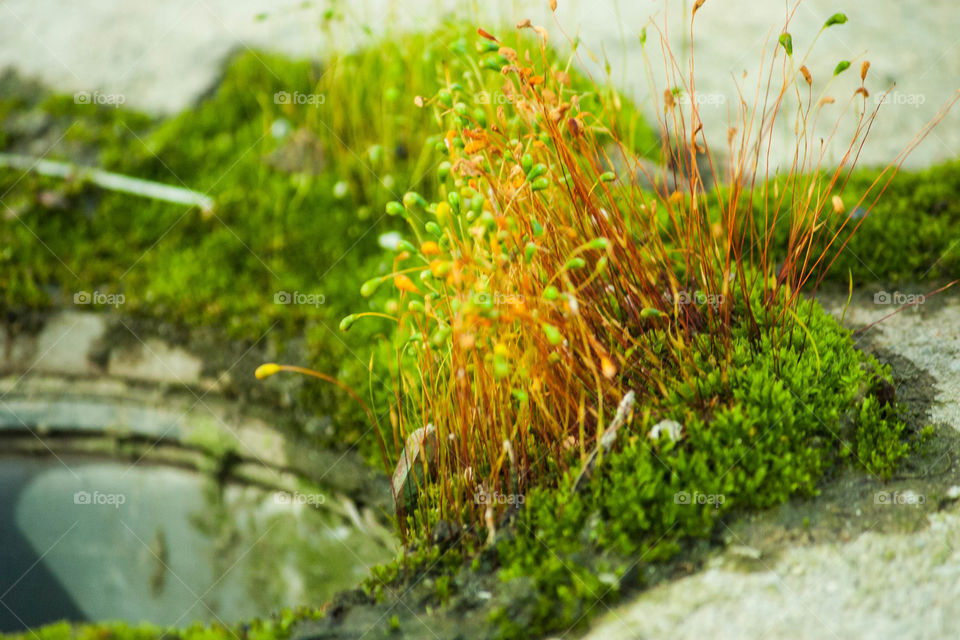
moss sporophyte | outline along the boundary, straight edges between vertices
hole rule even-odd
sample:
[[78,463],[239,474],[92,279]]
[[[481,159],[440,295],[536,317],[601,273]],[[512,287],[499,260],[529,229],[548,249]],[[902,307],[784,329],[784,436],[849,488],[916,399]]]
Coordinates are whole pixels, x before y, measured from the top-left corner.
[[[725,173],[704,136],[692,76],[671,76],[674,87],[650,93],[659,121],[662,157],[675,179],[650,174],[615,129],[623,105],[599,87],[575,83],[570,68],[578,53],[565,63],[549,52],[545,33],[526,21],[509,43],[481,29],[467,69],[434,94],[416,100],[440,125],[442,162],[431,198],[412,191],[385,206],[386,214],[405,220],[412,235],[395,243],[390,271],[366,282],[359,291],[377,311],[346,316],[345,331],[365,316],[390,317],[392,355],[383,365],[393,385],[388,424],[374,423],[387,450],[385,471],[394,477],[398,530],[408,547],[418,549],[454,529],[459,551],[467,556],[493,547],[502,580],[533,578],[536,586],[526,622],[541,631],[576,624],[602,594],[614,593],[637,556],[652,561],[670,556],[686,538],[708,535],[719,517],[734,508],[770,506],[797,494],[813,494],[824,471],[839,460],[852,460],[872,473],[887,477],[907,448],[896,408],[868,394],[890,373],[855,349],[849,334],[810,297],[891,182],[901,157],[853,197],[844,195],[856,151],[876,114],[866,109],[868,63],[847,106],[861,122],[839,165],[828,169],[813,140],[816,119],[829,117],[833,97],[813,94],[814,70],[794,61],[794,39],[785,30],[759,85],[770,87],[753,107],[741,102],[730,126]],[[773,122],[786,113],[797,119],[794,161],[774,175],[756,173],[773,142]],[[494,614],[504,637],[526,633],[504,609]],[[844,23],[834,17],[822,29]]]

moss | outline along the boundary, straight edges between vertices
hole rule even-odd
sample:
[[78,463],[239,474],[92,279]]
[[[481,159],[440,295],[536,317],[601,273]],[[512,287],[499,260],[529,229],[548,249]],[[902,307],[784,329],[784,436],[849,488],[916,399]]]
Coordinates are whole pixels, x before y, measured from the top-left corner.
[[[209,193],[217,203],[215,214],[101,190],[83,183],[54,180],[0,169],[0,188],[6,213],[0,220],[0,310],[69,305],[78,291],[124,294],[121,311],[187,325],[218,327],[230,338],[258,342],[268,331],[291,343],[302,338],[304,364],[334,376],[356,389],[374,389],[374,406],[383,406],[387,384],[368,375],[367,361],[356,356],[383,327],[365,324],[345,335],[336,328],[341,317],[357,309],[361,275],[389,270],[376,239],[398,223],[383,214],[385,204],[410,189],[432,190],[443,155],[436,150],[441,139],[428,137],[435,111],[413,105],[416,95],[433,96],[449,75],[477,73],[462,52],[478,38],[471,27],[452,23],[435,32],[374,41],[370,47],[320,64],[257,52],[245,52],[229,62],[219,86],[194,108],[161,122],[129,109],[75,103],[72,96],[50,95],[9,75],[3,77],[4,98],[0,100],[1,143],[4,151],[47,155]],[[370,462],[380,457],[361,412],[332,387],[306,384],[297,405],[305,414],[326,415],[337,430],[317,442],[317,446],[360,447]],[[655,135],[634,110],[626,109],[622,130],[646,150],[655,146]],[[284,293],[307,304],[278,304]],[[31,128],[22,123],[29,115],[43,124]],[[40,133],[47,144],[39,150],[33,146]],[[503,99],[494,88],[488,98]],[[586,83],[575,73],[572,82]]]
[[[960,161],[955,160],[921,171],[900,173],[883,195],[849,245],[849,250],[840,256],[831,272],[832,277],[844,281],[849,270],[859,282],[887,281],[891,282],[924,280],[953,279],[960,273],[960,243],[956,243],[956,230],[960,224]],[[855,173],[850,182],[852,193],[864,192],[876,175],[876,171],[860,171]]]
[[[424,595],[431,607],[441,607],[469,582],[437,580],[460,572],[496,576],[490,588],[497,593],[478,637],[531,638],[581,627],[602,608],[598,602],[615,600],[621,592],[643,586],[648,570],[665,563],[698,540],[710,540],[720,532],[720,521],[734,513],[772,507],[796,496],[814,496],[826,473],[850,466],[887,478],[908,450],[899,409],[885,404],[874,391],[891,373],[855,347],[850,333],[811,300],[786,340],[772,346],[765,335],[742,323],[734,330],[727,379],[711,374],[677,380],[660,402],[637,409],[633,421],[619,431],[617,446],[603,458],[584,489],[573,490],[577,468],[557,479],[556,485],[542,485],[529,492],[514,521],[501,524],[494,549],[470,549],[424,544],[413,553],[375,571],[368,587],[376,595],[425,580],[434,580],[434,593]],[[682,423],[685,437],[676,443],[665,436],[654,442],[648,435],[656,422],[665,417]],[[694,348],[705,365],[714,357],[710,336],[701,336]]]
[[[839,246],[859,223],[856,232],[825,275],[825,281],[846,285],[852,276],[855,285],[866,285],[933,282],[955,279],[960,273],[960,243],[956,242],[955,231],[960,223],[960,161],[954,160],[924,170],[899,172],[892,182],[875,203],[876,193],[868,197],[860,208],[855,205],[882,173],[880,169],[858,169],[851,174],[842,199],[844,210],[840,215],[830,216],[821,234],[822,240],[815,249],[822,249],[845,219],[847,224],[829,254],[831,260]],[[784,217],[776,230],[775,241],[785,248],[789,232],[788,220]],[[761,196],[755,196],[756,221],[762,225]]]
[[0,638],[8,640],[89,640],[152,640],[156,638],[166,638],[170,640],[226,640],[230,638],[245,638],[249,640],[284,640],[290,636],[291,626],[297,621],[322,618],[323,613],[318,610],[301,608],[284,610],[268,619],[260,619],[245,623],[227,626],[216,624],[211,625],[195,624],[180,629],[167,629],[159,626],[146,624],[134,625],[117,622],[97,623],[93,624],[60,622],[13,634],[0,634]]
[[[522,608],[524,624],[546,632],[583,624],[597,601],[614,597],[629,571],[674,555],[690,537],[710,537],[722,517],[732,511],[770,507],[797,495],[813,495],[825,472],[845,457],[873,473],[888,475],[907,451],[897,414],[872,396],[860,397],[877,375],[888,376],[873,359],[855,350],[850,335],[812,301],[807,327],[817,346],[814,351],[805,332],[797,327],[789,344],[772,345],[752,339],[744,326],[734,338],[728,392],[718,376],[681,382],[664,401],[663,412],[684,424],[687,438],[677,444],[662,439],[654,444],[646,435],[652,425],[644,419],[622,438],[623,446],[608,457],[586,493],[573,493],[569,476],[555,489],[534,490],[527,498],[527,508],[521,515],[515,536],[499,545],[502,580],[533,577],[536,595]],[[524,637],[515,609],[494,611],[502,637]],[[699,398],[717,407],[704,415],[690,399]],[[854,432],[844,433],[842,424],[853,417]]]

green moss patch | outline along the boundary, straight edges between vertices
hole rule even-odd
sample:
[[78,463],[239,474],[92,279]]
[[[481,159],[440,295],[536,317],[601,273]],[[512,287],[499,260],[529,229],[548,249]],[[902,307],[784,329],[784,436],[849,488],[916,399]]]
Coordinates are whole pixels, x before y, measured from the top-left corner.
[[252,640],[284,640],[290,636],[291,626],[300,621],[322,618],[322,613],[314,610],[298,609],[282,611],[270,619],[263,619],[231,626],[196,624],[178,629],[169,629],[149,624],[133,625],[116,622],[89,624],[74,624],[63,622],[48,625],[19,634],[0,635],[8,639],[59,640],[151,640],[157,638],[165,638],[169,640],[222,640],[241,638]]
[[[812,301],[803,305],[805,329],[798,324],[786,340],[774,346],[742,324],[734,331],[728,380],[718,374],[680,380],[660,402],[637,408],[632,421],[619,432],[616,447],[600,461],[589,482],[574,490],[578,469],[559,478],[556,486],[542,486],[527,493],[522,508],[501,525],[494,547],[469,548],[454,544],[471,536],[459,531],[446,540],[435,540],[391,566],[380,568],[366,586],[373,598],[387,605],[408,588],[429,601],[427,607],[464,606],[477,588],[489,589],[493,594],[477,637],[522,638],[578,629],[622,593],[647,584],[662,566],[699,540],[709,540],[720,533],[721,522],[738,513],[782,504],[794,496],[814,496],[826,473],[851,466],[880,480],[887,478],[909,449],[899,408],[888,403],[882,392],[891,372],[855,348],[849,333]],[[654,440],[652,415],[665,416],[683,426],[682,438],[674,440],[664,431]],[[703,335],[696,347],[704,371],[710,371],[711,338]],[[481,588],[466,577],[466,568],[489,577]],[[417,585],[424,581],[436,587],[432,593]],[[459,574],[460,558],[467,558]]]

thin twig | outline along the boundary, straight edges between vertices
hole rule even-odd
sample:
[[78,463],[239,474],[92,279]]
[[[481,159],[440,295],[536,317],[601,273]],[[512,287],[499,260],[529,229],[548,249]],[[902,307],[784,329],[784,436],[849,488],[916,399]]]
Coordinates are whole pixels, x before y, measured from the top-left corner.
[[634,391],[628,391],[623,398],[611,423],[601,436],[596,446],[584,464],[572,487],[572,493],[576,493],[581,487],[583,482],[590,477],[597,460],[601,453],[606,453],[615,443],[617,434],[622,425],[626,423],[635,402],[635,395]]
[[65,178],[79,178],[104,189],[172,203],[197,206],[205,213],[212,211],[214,206],[214,200],[208,196],[192,190],[141,179],[89,167],[82,167],[71,163],[41,159],[19,154],[0,153],[0,168],[12,168],[35,173],[43,176]]

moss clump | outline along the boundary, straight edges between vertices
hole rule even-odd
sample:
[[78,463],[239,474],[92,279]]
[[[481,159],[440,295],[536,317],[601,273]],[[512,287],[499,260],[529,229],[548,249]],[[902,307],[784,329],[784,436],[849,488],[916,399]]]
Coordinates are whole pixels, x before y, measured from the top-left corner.
[[[654,443],[648,436],[653,425],[645,415],[620,437],[622,445],[605,459],[585,492],[573,492],[570,474],[554,489],[536,490],[527,495],[527,508],[519,515],[516,534],[498,544],[502,580],[532,577],[535,587],[529,600],[516,608],[502,608],[494,613],[502,637],[525,637],[517,619],[544,632],[575,627],[588,619],[598,600],[613,599],[621,589],[642,583],[640,568],[673,555],[691,538],[712,536],[721,518],[730,512],[774,506],[796,495],[813,495],[822,476],[838,463],[849,462],[881,477],[888,477],[908,449],[897,410],[867,393],[890,373],[854,347],[850,334],[813,302],[806,333],[797,327],[788,340],[777,346],[751,339],[747,328],[741,324],[734,336],[729,384],[722,383],[719,375],[679,382],[655,409],[685,425],[686,438],[676,443],[664,436]],[[702,358],[709,359],[710,349],[702,349]]]
[[[601,104],[589,109],[558,70],[532,52],[479,42],[480,65],[500,70],[504,95],[516,97],[495,116],[466,107],[483,85],[475,80],[428,97],[444,120],[452,169],[434,194],[409,193],[386,209],[410,222],[411,235],[397,246],[392,273],[377,275],[363,286],[365,295],[392,282],[394,296],[381,310],[397,322],[390,373],[395,389],[390,425],[382,433],[399,460],[398,521],[405,543],[417,550],[408,562],[376,573],[382,581],[402,582],[407,574],[432,580],[431,606],[454,598],[447,572],[434,573],[437,563],[487,560],[500,582],[488,629],[480,636],[525,637],[573,629],[605,598],[642,581],[635,569],[674,556],[687,542],[712,536],[725,513],[780,504],[792,496],[814,494],[824,473],[845,459],[880,477],[887,477],[908,449],[897,410],[872,395],[890,376],[875,361],[857,352],[848,332],[798,291],[833,254],[819,243],[825,225],[844,221],[837,183],[843,168],[818,174],[790,173],[785,182],[797,197],[780,198],[761,191],[765,216],[754,215],[754,198],[717,203],[691,168],[689,194],[655,183],[652,194],[618,176],[596,157],[602,141],[591,135],[616,118]],[[700,143],[667,152],[681,173]],[[775,220],[785,219],[789,238],[779,247]],[[672,99],[664,110],[685,140]],[[425,553],[452,544],[448,559]],[[761,138],[740,143],[750,150],[770,143]],[[407,466],[411,449],[418,455],[416,475]],[[746,161],[732,175],[755,171]],[[599,460],[587,483],[579,480]]]
[[[390,593],[427,580],[436,584],[435,595],[426,594],[428,611],[462,595],[463,580],[439,583],[439,578],[469,571],[493,578],[484,585],[496,593],[478,637],[517,638],[535,637],[584,626],[598,610],[599,603],[613,601],[622,593],[644,585],[647,570],[672,558],[696,540],[715,537],[723,517],[746,510],[772,507],[796,496],[815,496],[821,479],[832,470],[851,465],[880,478],[888,478],[909,448],[899,408],[885,403],[874,391],[891,378],[889,370],[855,348],[851,335],[813,300],[802,305],[805,328],[799,325],[776,346],[756,337],[746,322],[735,325],[727,380],[707,366],[715,356],[711,336],[702,336],[693,347],[706,375],[676,379],[661,399],[641,408],[619,433],[615,447],[603,457],[587,483],[574,490],[579,467],[562,474],[554,485],[545,484],[526,493],[524,504],[511,519],[503,521],[492,549],[469,544],[447,547],[421,540],[411,554],[376,570],[366,587],[373,596],[388,600]],[[665,434],[654,440],[649,436],[657,421],[652,416],[666,417],[683,425],[683,437],[675,441]]]

